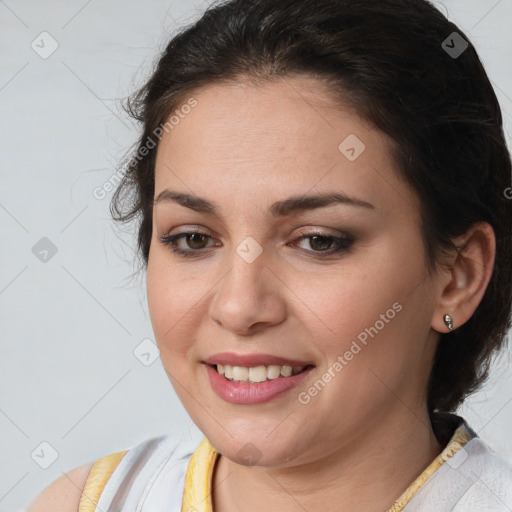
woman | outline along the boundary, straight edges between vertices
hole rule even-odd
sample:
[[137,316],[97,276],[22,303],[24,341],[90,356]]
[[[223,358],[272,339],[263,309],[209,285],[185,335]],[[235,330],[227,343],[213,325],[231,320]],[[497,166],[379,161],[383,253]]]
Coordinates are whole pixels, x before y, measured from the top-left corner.
[[129,105],[132,113],[144,130],[112,204],[118,220],[140,219],[138,244],[147,268],[147,291],[152,323],[164,367],[183,405],[206,438],[191,450],[163,436],[78,469],[51,485],[30,510],[43,511],[60,495],[60,510],[100,511],[239,511],[274,510],[429,511],[510,510],[512,506],[512,469],[453,411],[485,380],[491,356],[503,347],[510,324],[512,209],[508,194],[512,166],[503,135],[501,113],[492,87],[469,39],[426,0],[250,0],[231,0],[209,9],[200,20],[170,41],[149,81]]

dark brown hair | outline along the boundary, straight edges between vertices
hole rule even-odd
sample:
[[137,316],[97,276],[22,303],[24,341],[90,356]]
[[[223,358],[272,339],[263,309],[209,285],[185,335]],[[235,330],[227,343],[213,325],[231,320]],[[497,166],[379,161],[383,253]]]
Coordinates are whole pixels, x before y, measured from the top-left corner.
[[466,232],[477,221],[486,221],[493,227],[497,240],[497,253],[492,277],[483,299],[471,319],[451,333],[441,335],[429,383],[428,411],[452,411],[487,378],[492,355],[504,345],[510,324],[512,297],[511,242],[512,220],[512,201],[507,198],[511,177],[511,163],[502,128],[502,117],[498,101],[476,51],[464,33],[426,0],[230,0],[211,6],[195,24],[182,30],[170,40],[147,83],[129,101],[128,110],[142,125],[143,131],[136,150],[126,165],[123,179],[112,200],[111,208],[114,219],[122,221],[138,218],[138,242],[143,260],[147,265],[152,229],[152,212],[156,150],[140,152],[157,134],[175,109],[201,87],[227,80],[248,79],[269,80],[298,74],[322,79],[343,104],[349,104],[364,118],[394,140],[394,156],[401,175],[419,194],[426,255],[430,270],[439,264],[446,249],[454,247],[451,239]]

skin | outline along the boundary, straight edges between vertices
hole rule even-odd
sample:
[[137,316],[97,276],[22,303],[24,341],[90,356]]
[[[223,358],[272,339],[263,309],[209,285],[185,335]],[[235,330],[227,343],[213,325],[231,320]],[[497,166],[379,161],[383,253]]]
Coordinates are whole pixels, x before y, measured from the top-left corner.
[[54,481],[37,496],[30,504],[27,509],[27,512],[54,512],[57,510],[65,512],[77,512],[84,487],[92,465],[92,463],[75,468]]
[[[420,228],[419,197],[400,177],[390,153],[391,140],[331,97],[315,79],[296,76],[255,85],[241,81],[208,86],[193,92],[198,104],[159,142],[155,174],[155,199],[166,189],[203,197],[218,206],[219,216],[198,212],[169,200],[156,201],[153,214],[153,231],[147,271],[147,291],[151,317],[164,368],[188,413],[220,454],[213,476],[213,496],[206,496],[216,512],[275,510],[312,512],[328,510],[380,511],[387,509],[442,450],[432,430],[426,408],[427,382],[440,332],[447,332],[442,315],[450,313],[456,329],[470,318],[483,296],[492,272],[495,250],[494,234],[489,224],[479,223],[455,241],[461,250],[429,273]],[[211,389],[203,360],[224,350],[242,354],[264,353],[311,362],[315,368],[297,387],[262,405],[237,405],[223,401]],[[29,508],[30,512],[76,509],[90,466],[82,466],[50,485]],[[371,208],[342,203],[273,218],[268,211],[271,204],[294,195],[320,193],[340,193],[371,204]],[[330,371],[361,333],[373,326],[396,304],[402,307],[355,356],[304,406],[297,397]],[[209,236],[193,240],[182,237],[179,247],[202,255],[187,259],[158,238],[195,229]],[[365,149],[355,161],[349,161],[337,147],[351,133],[365,143]],[[251,264],[238,255],[235,249],[250,235],[263,251]],[[323,250],[338,246],[330,238],[314,241],[309,235],[320,233],[326,237],[353,236],[353,243],[326,257]],[[250,467],[239,452],[251,442],[258,464]]]

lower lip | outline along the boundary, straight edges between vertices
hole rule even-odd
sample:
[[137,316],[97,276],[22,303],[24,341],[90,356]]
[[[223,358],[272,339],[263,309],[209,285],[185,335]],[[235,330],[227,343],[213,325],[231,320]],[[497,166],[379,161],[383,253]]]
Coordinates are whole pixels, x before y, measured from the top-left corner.
[[223,376],[219,374],[215,368],[209,365],[205,365],[211,385],[214,391],[219,397],[228,402],[236,404],[243,404],[247,405],[264,403],[269,401],[281,394],[297,386],[309,373],[314,367],[308,368],[296,375],[288,377],[280,377],[259,383],[251,383],[232,381],[228,380]]

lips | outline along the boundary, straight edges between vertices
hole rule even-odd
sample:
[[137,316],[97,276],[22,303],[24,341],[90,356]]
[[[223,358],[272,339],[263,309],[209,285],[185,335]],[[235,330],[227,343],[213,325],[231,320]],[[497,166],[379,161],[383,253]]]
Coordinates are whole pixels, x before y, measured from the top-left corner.
[[273,365],[297,367],[305,367],[314,364],[310,361],[304,361],[286,358],[269,354],[237,354],[230,352],[222,352],[214,355],[204,360],[205,363],[211,365],[225,365],[247,367],[252,367]]
[[209,357],[204,361],[211,386],[214,392],[225,401],[237,404],[257,404],[267,402],[296,386],[314,367],[309,361],[301,361],[268,354],[251,354],[243,355],[226,352]]

